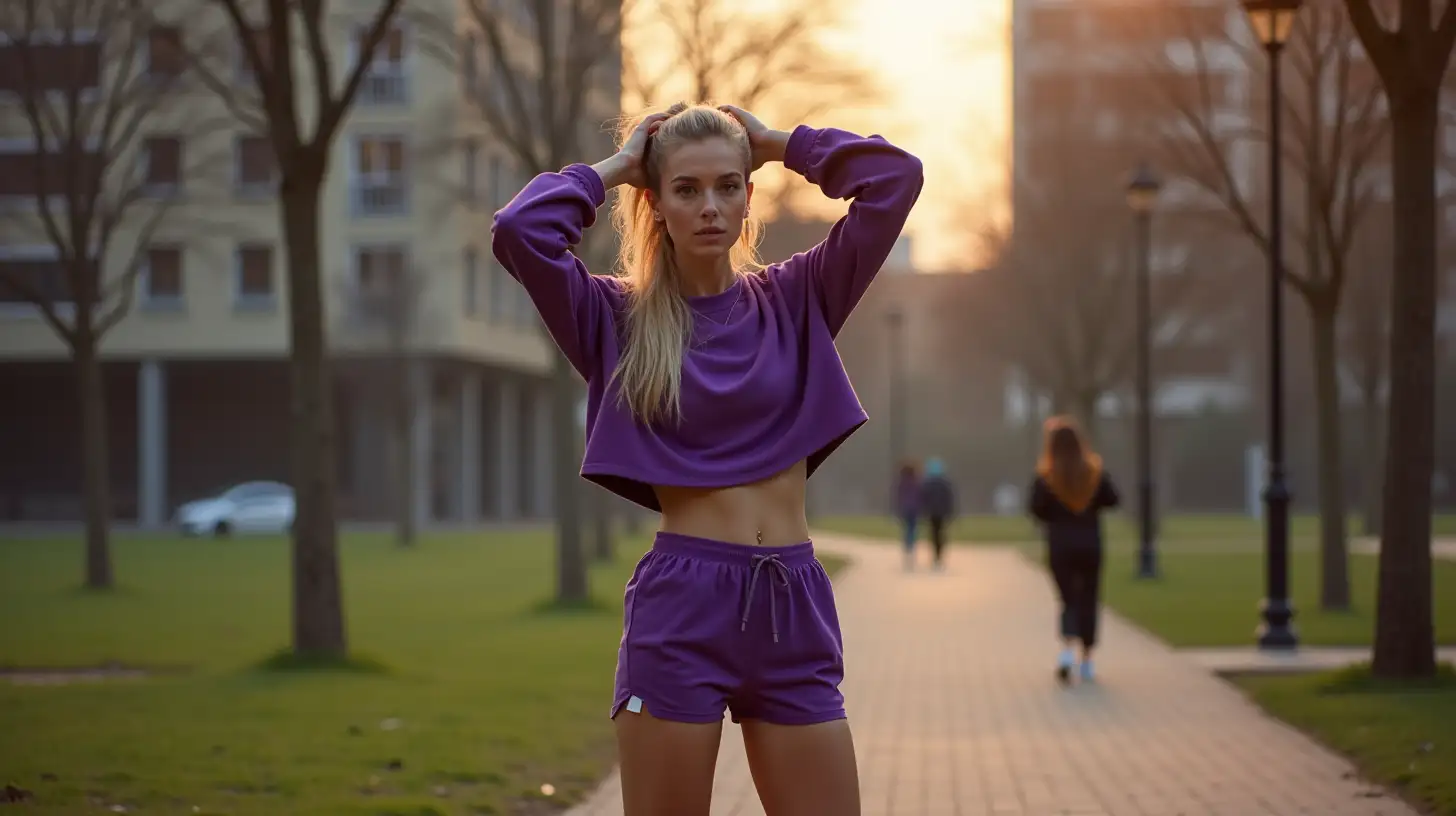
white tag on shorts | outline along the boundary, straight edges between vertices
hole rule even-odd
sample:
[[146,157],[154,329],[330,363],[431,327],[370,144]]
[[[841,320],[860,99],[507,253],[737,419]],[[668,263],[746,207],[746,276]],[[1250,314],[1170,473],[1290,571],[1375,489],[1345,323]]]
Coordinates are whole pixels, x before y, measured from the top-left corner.
[[626,705],[626,710],[632,713],[640,713],[642,709],[644,701],[641,698],[634,695],[630,697]]

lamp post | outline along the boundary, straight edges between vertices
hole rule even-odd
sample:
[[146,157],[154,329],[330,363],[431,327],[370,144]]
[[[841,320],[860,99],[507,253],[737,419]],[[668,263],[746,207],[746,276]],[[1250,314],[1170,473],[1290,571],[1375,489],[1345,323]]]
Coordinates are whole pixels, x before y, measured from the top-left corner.
[[885,314],[889,335],[889,381],[891,474],[904,460],[906,453],[904,414],[904,397],[902,384],[903,370],[903,332],[904,314],[899,304],[892,304]]
[[1137,449],[1139,484],[1139,529],[1138,578],[1150,579],[1157,577],[1157,563],[1155,546],[1154,493],[1152,470],[1152,428],[1154,408],[1151,380],[1151,306],[1150,283],[1151,215],[1162,185],[1160,180],[1146,163],[1141,163],[1128,184],[1127,201],[1136,221],[1138,263],[1136,283],[1137,295]]
[[1265,504],[1266,596],[1262,605],[1262,622],[1257,631],[1258,645],[1264,649],[1294,649],[1299,643],[1292,621],[1295,613],[1289,599],[1289,514],[1290,494],[1285,479],[1283,424],[1283,321],[1282,298],[1284,286],[1282,212],[1280,56],[1303,0],[1241,0],[1251,27],[1268,54],[1269,182],[1269,410],[1267,482],[1263,497]]

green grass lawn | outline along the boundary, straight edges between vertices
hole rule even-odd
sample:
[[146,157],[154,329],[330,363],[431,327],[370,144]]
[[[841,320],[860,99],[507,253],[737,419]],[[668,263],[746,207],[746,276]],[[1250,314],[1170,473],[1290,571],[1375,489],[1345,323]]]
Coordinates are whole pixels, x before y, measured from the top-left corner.
[[1362,669],[1320,675],[1242,677],[1236,681],[1250,696],[1272,714],[1304,730],[1336,750],[1350,756],[1365,777],[1394,789],[1439,816],[1456,816],[1456,680],[1456,674],[1446,667],[1440,680],[1426,687],[1381,686],[1362,676]]
[[[1257,545],[1263,538],[1262,522],[1237,514],[1176,514],[1162,520],[1161,536],[1172,545],[1186,544],[1213,545],[1218,543]],[[959,542],[1022,542],[1039,540],[1039,532],[1029,519],[1023,515],[1003,516],[984,514],[968,516],[955,520],[950,535]],[[886,515],[864,515],[860,516],[828,516],[814,520],[814,528],[822,530],[860,536],[893,539],[900,538],[898,521]],[[1129,513],[1118,513],[1109,517],[1106,523],[1106,533],[1113,544],[1132,543],[1136,538],[1135,520]],[[1319,529],[1316,515],[1296,515],[1291,521],[1291,533],[1296,539],[1312,542]],[[1456,515],[1436,515],[1432,521],[1437,536],[1456,536]],[[1349,529],[1353,536],[1361,533],[1359,518],[1352,517]]]
[[379,671],[268,671],[257,668],[289,638],[289,553],[282,539],[189,540],[117,537],[113,548],[121,588],[108,596],[78,590],[80,544],[60,539],[0,543],[0,667],[72,667],[108,662],[182,669],[150,679],[20,687],[0,678],[0,784],[11,783],[35,793],[26,813],[96,813],[115,803],[148,814],[362,816],[532,813],[555,809],[542,793],[543,784],[554,787],[550,800],[563,804],[580,798],[607,769],[614,755],[608,710],[621,621],[621,590],[647,539],[623,544],[616,563],[592,568],[595,608],[560,612],[542,604],[552,594],[552,546],[546,533],[430,535],[414,552],[395,549],[386,536],[346,535],[341,551],[350,642],[355,653],[384,667]]
[[[1263,556],[1255,552],[1180,552],[1173,548],[1162,553],[1159,580],[1146,581],[1135,578],[1136,558],[1129,548],[1112,548],[1105,566],[1103,591],[1107,605],[1175,647],[1216,646],[1253,646],[1264,584]],[[1303,644],[1310,646],[1364,646],[1373,641],[1377,558],[1371,555],[1352,555],[1349,560],[1354,608],[1347,613],[1323,613],[1318,609],[1319,559],[1315,551],[1300,551],[1291,555],[1291,591],[1296,610],[1295,624]],[[1456,643],[1456,562],[1438,559],[1434,565],[1436,635],[1440,643]],[[1026,549],[1040,559],[1039,547]]]

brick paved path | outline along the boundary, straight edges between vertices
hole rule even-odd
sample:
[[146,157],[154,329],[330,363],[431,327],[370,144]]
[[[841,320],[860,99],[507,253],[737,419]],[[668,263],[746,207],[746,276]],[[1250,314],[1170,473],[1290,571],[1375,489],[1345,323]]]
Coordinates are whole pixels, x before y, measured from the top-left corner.
[[[866,816],[1058,816],[1065,814],[1117,816],[1414,816],[1415,811],[1353,778],[1348,763],[1248,704],[1235,690],[1128,624],[1108,615],[1097,685],[1062,690],[1052,681],[1054,610],[1049,582],[1037,568],[1009,549],[953,548],[946,573],[902,573],[896,547],[823,537],[817,546],[849,553],[856,561],[836,582],[848,667],[844,689],[857,747]],[[761,815],[736,728],[727,722],[717,771],[713,816]],[[615,775],[573,816],[621,816],[620,791]]]

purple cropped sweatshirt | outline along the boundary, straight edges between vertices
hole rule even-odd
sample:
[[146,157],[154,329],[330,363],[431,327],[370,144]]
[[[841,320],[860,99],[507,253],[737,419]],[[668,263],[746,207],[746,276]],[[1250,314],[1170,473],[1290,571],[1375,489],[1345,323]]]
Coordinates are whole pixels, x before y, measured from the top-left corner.
[[810,474],[868,418],[851,385],[833,341],[886,259],[920,193],[924,180],[921,161],[878,136],[862,137],[842,130],[799,127],[790,136],[783,163],[835,198],[852,200],[849,210],[819,245],[751,276],[741,277],[722,294],[686,298],[694,317],[693,334],[684,356],[680,397],[682,419],[643,424],[619,398],[613,375],[623,348],[627,298],[618,278],[591,274],[571,252],[605,200],[603,181],[589,165],[577,164],[535,177],[493,218],[493,254],[527,291],[555,343],[588,384],[586,447],[580,475],[640,505],[660,512],[653,485],[711,488],[747,484],[781,472],[805,459]]

